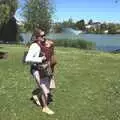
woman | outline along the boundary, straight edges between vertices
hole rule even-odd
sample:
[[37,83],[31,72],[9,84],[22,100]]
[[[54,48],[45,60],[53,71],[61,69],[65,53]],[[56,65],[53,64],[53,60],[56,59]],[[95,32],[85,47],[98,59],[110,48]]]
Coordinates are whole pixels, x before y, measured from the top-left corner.
[[55,87],[54,73],[54,68],[57,63],[56,58],[54,52],[54,42],[51,40],[46,39],[43,37],[44,38],[42,42],[41,40],[41,45],[40,43],[41,50],[44,54],[49,64],[49,68],[50,68],[52,74],[50,84],[50,89],[56,88]]
[[[49,88],[49,78],[48,76],[44,76],[40,68],[40,66],[42,63],[42,62],[46,60],[46,57],[44,56],[40,56],[41,52],[41,48],[40,45],[42,40],[43,42],[43,38],[40,36],[43,36],[44,32],[42,30],[38,29],[35,32],[35,36],[34,41],[31,45],[30,47],[27,55],[25,61],[31,63],[31,72],[34,77],[36,81],[37,85],[38,86],[41,93],[40,97],[42,102],[42,112],[44,112],[50,115],[54,114],[54,113],[49,107],[48,109],[47,101],[49,93],[50,93]],[[37,96],[33,96],[34,100],[35,98],[39,105],[39,100],[37,100]],[[47,65],[42,66],[46,69]]]

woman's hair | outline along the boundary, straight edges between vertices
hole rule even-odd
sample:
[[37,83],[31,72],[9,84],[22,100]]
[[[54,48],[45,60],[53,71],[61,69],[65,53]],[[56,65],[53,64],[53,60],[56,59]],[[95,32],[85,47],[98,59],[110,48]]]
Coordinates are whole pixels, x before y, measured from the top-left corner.
[[41,35],[41,37],[45,36],[44,31],[43,30],[39,28],[35,28],[34,33],[33,33],[35,37],[40,37]]
[[40,32],[42,32],[42,30],[37,28],[35,28],[34,33],[33,33],[35,37],[39,37],[40,36]]

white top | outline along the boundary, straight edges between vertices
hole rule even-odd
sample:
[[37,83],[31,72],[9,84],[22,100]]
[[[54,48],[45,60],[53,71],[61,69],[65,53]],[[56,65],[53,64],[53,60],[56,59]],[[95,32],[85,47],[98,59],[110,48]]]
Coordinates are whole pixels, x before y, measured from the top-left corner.
[[37,43],[33,43],[33,45],[32,43],[28,51],[27,55],[25,59],[25,62],[36,63],[42,63],[43,58],[44,59],[43,55],[42,57],[39,57],[40,51],[41,53],[41,48],[40,47]]

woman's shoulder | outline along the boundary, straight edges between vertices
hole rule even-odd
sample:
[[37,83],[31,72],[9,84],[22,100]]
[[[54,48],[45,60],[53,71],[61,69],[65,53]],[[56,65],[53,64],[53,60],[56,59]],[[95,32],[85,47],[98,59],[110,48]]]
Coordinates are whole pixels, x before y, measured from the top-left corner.
[[38,44],[34,42],[34,44],[33,42],[30,46],[30,48],[39,48],[39,45]]

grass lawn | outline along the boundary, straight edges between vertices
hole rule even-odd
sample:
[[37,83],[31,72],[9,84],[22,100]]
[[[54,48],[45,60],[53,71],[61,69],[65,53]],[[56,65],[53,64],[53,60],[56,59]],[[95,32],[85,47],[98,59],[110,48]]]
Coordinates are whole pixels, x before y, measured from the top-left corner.
[[32,77],[29,72],[29,65],[23,65],[21,59],[23,55],[25,48],[20,46],[1,45],[0,51],[5,51],[9,52],[8,55],[8,59],[4,60],[0,59],[0,120],[120,120],[120,54],[115,54],[106,53],[91,51],[85,51],[77,49],[72,48],[68,48],[56,47],[56,53],[58,61],[58,64],[56,68],[56,80],[57,88],[54,92],[54,102],[49,107],[55,111],[55,115],[49,116],[41,112],[41,108],[38,107],[30,101],[31,93],[34,87],[34,81]]

